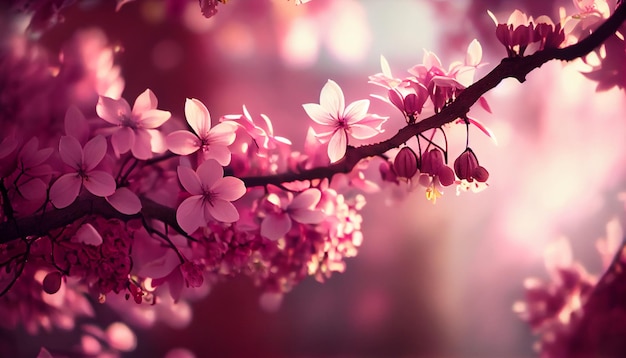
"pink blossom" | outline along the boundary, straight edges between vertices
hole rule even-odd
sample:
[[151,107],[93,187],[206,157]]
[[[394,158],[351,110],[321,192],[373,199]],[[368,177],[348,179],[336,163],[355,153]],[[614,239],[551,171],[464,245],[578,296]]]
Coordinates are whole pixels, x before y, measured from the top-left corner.
[[166,138],[168,149],[177,155],[189,155],[201,149],[203,160],[214,159],[221,165],[225,166],[229,164],[231,159],[231,153],[228,148],[235,140],[235,127],[234,123],[228,122],[221,122],[211,129],[211,118],[209,112],[202,102],[196,99],[187,99],[185,105],[185,115],[188,123],[195,133],[195,135],[187,130],[181,130],[170,133]]
[[213,220],[229,223],[237,221],[240,214],[231,202],[238,199],[245,194],[246,188],[240,179],[233,177],[223,177],[223,169],[215,160],[209,160],[202,163],[196,171],[187,167],[179,166],[177,170],[179,179],[182,185],[192,196],[184,200],[177,209],[176,215],[178,223],[184,231],[190,234],[200,227]]
[[116,99],[100,96],[96,109],[98,116],[116,127],[103,131],[111,133],[111,143],[116,156],[130,151],[138,159],[144,160],[152,157],[152,153],[156,148],[156,144],[152,143],[154,137],[158,136],[159,132],[153,129],[157,128],[170,118],[170,112],[156,109],[158,102],[156,96],[148,89],[137,97],[131,112],[128,102],[122,98]]
[[348,141],[348,134],[356,139],[369,139],[384,131],[381,127],[387,118],[367,113],[369,106],[369,100],[361,100],[353,102],[346,107],[343,93],[339,85],[330,79],[321,90],[320,99],[320,104],[311,103],[302,105],[306,112],[313,121],[320,125],[331,128],[330,131],[317,134],[320,139],[329,142],[327,151],[331,162],[335,162],[343,158],[346,152]]
[[114,179],[111,174],[98,170],[94,170],[102,160],[106,154],[107,144],[105,138],[101,136],[97,136],[86,143],[83,149],[76,138],[68,136],[64,136],[60,138],[59,148],[59,152],[63,161],[73,169],[73,171],[63,175],[56,180],[50,189],[50,199],[53,205],[58,208],[63,208],[69,206],[77,197],[83,185],[88,191],[97,196],[104,197],[111,195],[115,192],[116,184]]
[[275,241],[288,233],[292,226],[292,221],[304,224],[319,224],[324,218],[326,214],[315,208],[319,202],[321,197],[321,193],[318,189],[312,188],[304,191],[294,197],[289,193],[286,198],[282,198],[274,193],[267,195],[265,208],[266,207],[268,212],[261,225],[261,235]]

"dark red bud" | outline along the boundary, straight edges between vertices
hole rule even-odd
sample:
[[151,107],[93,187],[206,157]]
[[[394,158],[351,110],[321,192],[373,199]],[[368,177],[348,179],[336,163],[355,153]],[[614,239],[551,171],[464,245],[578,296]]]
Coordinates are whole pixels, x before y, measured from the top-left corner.
[[473,180],[473,175],[474,171],[478,166],[478,161],[475,155],[472,150],[468,148],[455,160],[454,165],[454,169],[456,174],[458,178],[462,180],[466,180],[470,182]]
[[60,272],[56,271],[52,272],[51,272],[46,275],[43,281],[43,290],[48,294],[54,294],[59,291],[61,285],[62,275]]
[[478,166],[474,171],[472,175],[475,180],[479,182],[483,182],[483,183],[487,181],[489,177],[489,173],[484,167],[480,166]]
[[421,170],[422,173],[428,174],[432,176],[436,176],[440,167],[444,166],[444,160],[442,152],[438,149],[433,149],[424,153],[422,157]]
[[449,167],[444,165],[439,168],[437,175],[442,186],[449,186],[453,184],[455,180],[454,172],[453,172],[452,168]]
[[395,158],[394,163],[394,169],[398,177],[408,178],[412,178],[416,173],[418,169],[418,159],[416,155],[413,150],[409,147],[403,147],[398,153]]

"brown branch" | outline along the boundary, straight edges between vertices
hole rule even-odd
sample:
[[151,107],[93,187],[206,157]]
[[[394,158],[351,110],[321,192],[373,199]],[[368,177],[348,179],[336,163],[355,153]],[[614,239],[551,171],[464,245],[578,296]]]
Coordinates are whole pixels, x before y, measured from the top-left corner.
[[[442,126],[466,115],[479,98],[499,84],[503,79],[511,77],[524,82],[527,74],[551,60],[555,59],[568,61],[584,56],[600,45],[617,31],[626,18],[626,6],[620,4],[612,16],[608,19],[589,36],[576,44],[562,49],[547,49],[526,57],[506,58],[484,77],[463,91],[454,102],[444,108],[441,112],[400,130],[392,137],[379,143],[357,147],[348,147],[345,158],[331,165],[298,172],[288,172],[274,175],[247,177],[242,178],[246,187],[265,186],[269,184],[280,185],[285,182],[329,178],[338,173],[349,173],[361,159],[380,155],[393,148],[397,147],[419,133]],[[0,223],[0,244],[22,237],[46,235],[49,230],[67,225],[86,215],[100,215],[104,217],[125,220],[143,217],[157,219],[180,231],[175,216],[175,208],[166,207],[151,200],[143,198],[141,213],[136,215],[125,215],[118,212],[107,203],[105,199],[91,196],[81,198],[67,208],[49,211],[44,215],[36,215]]]

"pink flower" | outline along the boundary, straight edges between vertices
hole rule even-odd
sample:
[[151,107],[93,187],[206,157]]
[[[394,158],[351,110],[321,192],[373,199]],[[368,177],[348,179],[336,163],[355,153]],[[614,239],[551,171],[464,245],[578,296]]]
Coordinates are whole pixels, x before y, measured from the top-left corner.
[[170,112],[156,109],[158,102],[156,96],[148,89],[137,97],[133,106],[132,111],[128,103],[123,98],[119,99],[114,99],[104,96],[100,96],[96,109],[98,116],[116,127],[112,129],[111,143],[116,156],[130,151],[138,159],[144,160],[152,157],[153,148],[152,141],[153,136],[158,136],[160,132],[153,130],[160,126],[171,117]]
[[290,196],[283,200],[275,193],[268,195],[267,200],[267,207],[270,211],[261,224],[261,235],[275,241],[289,232],[292,226],[292,221],[304,224],[318,224],[324,219],[325,214],[319,210],[315,209],[321,198],[321,192],[315,188],[304,190],[294,198]]
[[60,138],[59,148],[59,152],[63,161],[73,169],[73,171],[63,175],[56,180],[50,189],[50,199],[53,205],[58,208],[63,208],[69,206],[77,197],[83,184],[88,191],[97,196],[104,197],[111,195],[115,192],[116,184],[112,175],[104,171],[94,170],[96,166],[100,163],[106,154],[107,146],[105,138],[101,136],[97,136],[86,143],[83,149],[76,138],[68,136],[64,136]]
[[211,129],[211,118],[209,112],[202,102],[196,99],[187,99],[185,105],[185,114],[187,121],[195,133],[195,135],[187,130],[181,130],[170,133],[166,138],[168,149],[177,155],[188,155],[202,149],[203,160],[214,159],[222,166],[230,165],[231,153],[228,147],[235,141],[235,136],[236,124],[229,122],[221,122]]
[[179,166],[177,170],[179,179],[182,185],[192,196],[184,200],[177,209],[176,217],[179,224],[184,231],[190,234],[202,226],[206,226],[209,221],[214,220],[229,223],[237,221],[240,214],[231,202],[238,199],[245,194],[246,188],[240,179],[233,177],[223,177],[223,169],[215,160],[209,160],[202,163],[196,171],[187,167]]
[[305,111],[313,121],[323,126],[330,127],[330,131],[316,134],[320,139],[325,141],[329,140],[328,150],[327,151],[332,163],[341,159],[345,155],[348,142],[348,135],[358,140],[371,138],[384,131],[381,127],[387,118],[367,113],[369,106],[369,100],[361,100],[353,102],[346,107],[343,93],[338,84],[329,79],[322,89],[320,97],[320,104],[311,103],[302,105]]

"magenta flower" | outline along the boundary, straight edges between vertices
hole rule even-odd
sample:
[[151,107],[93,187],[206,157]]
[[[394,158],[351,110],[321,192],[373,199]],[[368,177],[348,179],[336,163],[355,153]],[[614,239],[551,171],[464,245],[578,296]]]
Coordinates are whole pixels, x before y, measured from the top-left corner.
[[206,225],[213,220],[229,223],[239,220],[239,213],[231,202],[238,199],[245,194],[246,188],[240,179],[233,177],[223,177],[223,168],[214,160],[207,160],[200,165],[196,171],[187,167],[179,166],[177,170],[179,179],[182,185],[192,196],[186,199],[179,205],[176,215],[178,223],[185,232],[191,234],[198,228]]
[[346,107],[343,93],[339,85],[330,79],[321,90],[320,99],[320,104],[311,103],[302,105],[305,111],[313,121],[323,126],[330,127],[330,131],[316,134],[322,141],[328,141],[328,148],[327,152],[331,162],[335,162],[341,159],[345,155],[348,142],[348,134],[356,139],[369,139],[384,131],[381,127],[387,118],[367,113],[369,106],[369,100],[361,100],[353,102]]
[[112,175],[104,171],[94,170],[104,157],[107,149],[107,144],[105,138],[99,135],[95,137],[86,143],[83,149],[76,138],[69,136],[65,136],[61,137],[59,145],[59,152],[62,160],[73,169],[73,171],[63,175],[56,180],[50,189],[50,200],[55,207],[60,209],[68,206],[76,199],[83,185],[90,192],[94,195],[101,197],[105,197],[113,194],[116,188],[116,184]]
[[125,153],[130,150],[135,158],[143,160],[151,158],[153,150],[152,143],[152,137],[158,135],[158,131],[153,130],[160,126],[171,117],[170,112],[156,109],[158,102],[156,97],[151,90],[147,89],[138,96],[133,106],[132,111],[127,101],[123,99],[114,99],[104,96],[100,96],[96,109],[98,116],[107,122],[116,126],[109,131],[104,131],[112,134],[111,143],[116,156]]
[[168,149],[177,155],[188,155],[202,149],[203,160],[214,159],[222,166],[230,165],[231,153],[228,148],[235,140],[236,123],[222,122],[211,128],[211,118],[209,112],[202,102],[196,99],[187,99],[185,105],[185,114],[187,121],[195,133],[194,134],[186,130],[181,130],[170,133],[166,138]]
[[311,188],[302,192],[292,199],[291,195],[282,201],[278,195],[273,193],[268,196],[266,205],[268,212],[261,225],[260,232],[262,236],[272,240],[276,240],[282,237],[290,231],[292,226],[292,221],[304,224],[318,224],[325,218],[325,214],[321,211],[315,208],[321,199],[321,193],[319,189]]

